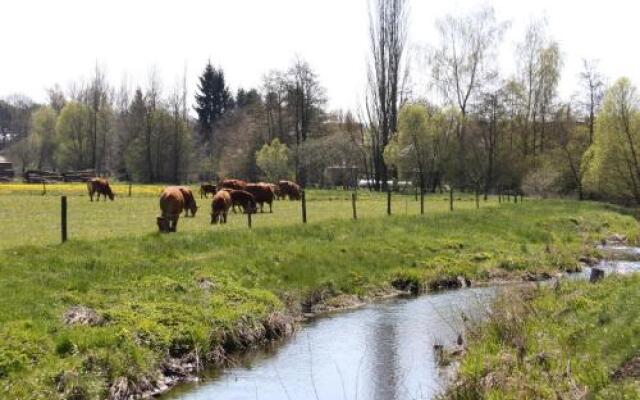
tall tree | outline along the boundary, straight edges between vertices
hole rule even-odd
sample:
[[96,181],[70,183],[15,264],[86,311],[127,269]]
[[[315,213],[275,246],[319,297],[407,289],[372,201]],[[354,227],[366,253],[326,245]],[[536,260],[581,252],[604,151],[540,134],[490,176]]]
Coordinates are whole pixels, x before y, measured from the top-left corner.
[[525,126],[523,131],[524,155],[535,155],[540,151],[544,151],[545,131],[549,114],[553,113],[553,106],[560,77],[562,65],[562,60],[558,45],[555,41],[548,38],[546,32],[546,20],[533,20],[528,27],[523,42],[518,45],[517,50],[518,56],[519,82],[523,89],[524,100],[523,104],[525,117],[524,122]]
[[595,133],[594,143],[590,149],[590,157],[589,169],[586,179],[591,190],[604,194],[615,199],[640,204],[640,108],[637,90],[627,78],[621,78],[607,91]]
[[592,144],[595,130],[595,123],[596,115],[600,108],[604,94],[604,81],[602,76],[598,69],[598,65],[597,61],[584,59],[583,62],[583,69],[580,75],[580,79],[584,92],[584,99],[582,102],[584,108],[587,115],[587,121],[589,129],[589,144]]
[[107,156],[110,127],[110,112],[111,90],[108,84],[104,71],[96,64],[93,78],[84,95],[84,101],[87,105],[90,111],[90,120],[88,125],[90,130],[90,157],[91,167],[100,173],[105,165],[105,161]]
[[318,127],[323,113],[323,106],[326,102],[326,98],[325,89],[321,86],[315,73],[307,62],[302,60],[296,60],[293,66],[289,69],[287,77],[288,86],[287,103],[292,120],[295,137],[295,143],[296,149],[294,157],[296,173],[296,180],[304,187],[306,184],[306,172],[304,160],[300,160],[304,155],[301,150],[301,146],[307,141],[313,128]]
[[30,135],[32,140],[32,144],[37,155],[36,168],[41,171],[45,166],[52,167],[55,165],[54,156],[56,143],[55,132],[57,115],[53,108],[46,106],[42,106],[32,116],[32,127]]
[[222,69],[215,69],[209,61],[199,79],[198,91],[195,96],[196,104],[194,108],[198,116],[198,129],[202,142],[212,147],[214,140],[214,132],[216,127],[216,123],[221,119],[224,113],[233,107],[233,98],[229,89],[226,84]]
[[467,150],[466,126],[471,103],[475,97],[479,95],[483,88],[493,82],[497,76],[495,60],[495,51],[508,24],[497,22],[493,7],[486,7],[458,18],[450,15],[437,22],[436,27],[440,35],[440,45],[436,47],[431,55],[432,73],[435,83],[449,103],[459,109],[460,119],[456,130],[457,136],[458,171],[456,179],[460,185],[466,185],[468,171],[463,168],[466,164]]
[[407,0],[369,0],[369,52],[368,86],[366,103],[367,117],[373,135],[371,143],[374,173],[377,188],[385,190],[389,176],[388,169],[383,156],[384,149],[388,144],[391,137],[397,129],[398,110],[400,106],[405,47],[407,38],[408,14]]

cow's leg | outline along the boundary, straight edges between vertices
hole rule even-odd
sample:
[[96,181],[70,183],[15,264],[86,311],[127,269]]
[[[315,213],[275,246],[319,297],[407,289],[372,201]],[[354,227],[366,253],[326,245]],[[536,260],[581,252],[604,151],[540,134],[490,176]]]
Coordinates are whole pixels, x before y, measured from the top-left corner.
[[227,216],[228,212],[226,211],[224,211],[222,217],[225,224],[227,223]]
[[176,232],[177,230],[178,218],[175,218],[173,222],[173,224],[171,230],[172,232]]
[[272,210],[272,202],[269,202],[270,213],[274,212]]

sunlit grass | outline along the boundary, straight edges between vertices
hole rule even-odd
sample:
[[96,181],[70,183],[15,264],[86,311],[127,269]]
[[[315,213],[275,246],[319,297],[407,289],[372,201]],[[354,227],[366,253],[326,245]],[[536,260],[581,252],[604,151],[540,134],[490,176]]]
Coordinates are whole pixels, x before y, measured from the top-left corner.
[[[5,234],[0,236],[0,249],[22,245],[37,245],[58,243],[60,239],[60,195],[68,196],[68,229],[70,239],[89,239],[93,240],[123,236],[135,236],[157,231],[156,218],[159,214],[159,194],[164,187],[160,185],[133,185],[132,196],[128,198],[128,185],[114,183],[115,201],[90,202],[86,192],[86,184],[48,184],[47,194],[43,196],[39,185],[25,184],[0,184],[0,216]],[[307,194],[307,222],[319,222],[329,220],[346,220],[352,218],[351,192],[310,190]],[[273,214],[266,213],[252,216],[252,227],[262,227],[302,224],[301,202],[275,201]],[[204,232],[223,229],[210,226],[211,199],[200,199],[197,186],[193,186],[199,207],[196,218],[180,218],[178,230],[182,232]],[[357,205],[357,217],[362,220],[386,216],[386,194],[359,191]],[[420,205],[413,195],[394,194],[392,198],[392,214],[397,215],[420,215]],[[426,196],[425,207],[427,214],[449,212],[448,194]],[[468,195],[455,195],[455,210],[475,209],[475,199]],[[227,229],[246,229],[248,224],[246,215],[231,213]],[[487,203],[481,200],[480,207],[497,207],[497,199],[493,196]]]
[[[69,196],[70,242],[59,245],[59,197],[22,194],[0,194],[0,218],[3,223],[0,258],[0,399],[59,398],[60,376],[69,377],[63,392],[85,392],[87,398],[104,397],[110,383],[119,376],[134,379],[154,371],[168,353],[197,351],[203,355],[219,343],[221,331],[243,324],[257,324],[272,311],[292,312],[305,301],[341,294],[369,295],[394,283],[411,283],[421,288],[433,287],[439,280],[464,276],[473,280],[488,280],[495,276],[517,278],[544,272],[550,274],[575,267],[578,256],[593,251],[590,244],[614,232],[637,239],[637,221],[599,204],[567,201],[526,201],[522,204],[498,204],[493,198],[477,211],[471,197],[456,202],[456,211],[449,213],[447,195],[429,196],[426,216],[418,216],[419,206],[411,196],[394,196],[393,216],[386,216],[386,196],[361,192],[358,201],[358,221],[351,220],[350,192],[310,191],[308,204],[309,224],[301,224],[300,202],[277,201],[273,214],[256,215],[250,231],[242,214],[231,215],[228,226],[211,226],[205,205],[195,218],[181,218],[177,234],[159,234],[154,224],[158,209],[156,196],[119,197],[113,202],[90,203],[85,195]],[[74,304],[93,308],[109,322],[99,327],[65,326],[60,316]]]

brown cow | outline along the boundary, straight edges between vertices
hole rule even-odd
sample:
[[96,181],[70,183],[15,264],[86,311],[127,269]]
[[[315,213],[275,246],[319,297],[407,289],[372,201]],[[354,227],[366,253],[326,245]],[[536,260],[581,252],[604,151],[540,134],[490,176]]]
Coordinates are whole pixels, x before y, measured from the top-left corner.
[[290,200],[301,200],[301,190],[299,185],[290,181],[282,180],[278,182],[278,184],[280,190],[280,194],[283,199],[288,196]]
[[158,226],[161,232],[176,232],[177,224],[180,216],[185,206],[185,202],[183,194],[179,187],[174,186],[165,188],[160,197],[160,202],[161,216],[157,218]]
[[268,186],[271,187],[275,197],[275,199],[279,200],[281,194],[279,186],[276,184],[271,183],[267,183]]
[[207,195],[210,193],[214,195],[217,193],[217,186],[214,184],[201,184],[200,189],[200,194],[201,198],[207,198]]
[[111,201],[115,200],[114,199],[114,195],[110,187],[109,181],[107,179],[99,178],[92,178],[87,181],[87,185],[89,196],[91,201],[93,201],[93,197],[96,192],[98,195],[96,201],[99,201],[101,195],[105,196],[104,197],[105,202],[108,196]]
[[246,191],[240,190],[226,189],[222,189],[229,193],[232,201],[232,209],[235,213],[235,207],[238,206],[245,213],[250,213],[254,214],[257,210],[256,203],[254,196],[250,193]]
[[195,217],[198,208],[192,191],[190,188],[183,186],[178,186],[178,189],[182,192],[184,200],[185,217],[189,217],[189,211],[191,211],[191,217]]
[[247,182],[243,180],[235,179],[224,179],[220,184],[220,188],[223,189],[244,190],[246,189]]
[[227,222],[228,211],[232,204],[231,196],[228,191],[222,190],[214,195],[212,202],[211,224],[223,223]]
[[246,191],[250,193],[254,196],[256,203],[260,205],[261,212],[264,212],[263,207],[265,202],[269,205],[270,209],[270,213],[272,213],[272,205],[274,197],[274,192],[272,188],[268,184],[264,183],[248,183],[247,186]]

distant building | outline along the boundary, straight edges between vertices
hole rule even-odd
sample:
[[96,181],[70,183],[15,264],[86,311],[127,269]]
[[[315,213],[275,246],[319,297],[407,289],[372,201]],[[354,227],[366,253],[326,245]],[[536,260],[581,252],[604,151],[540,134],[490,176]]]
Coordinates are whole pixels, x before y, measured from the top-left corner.
[[0,156],[0,182],[5,181],[12,181],[15,176],[15,170],[14,172],[12,163],[7,161],[4,157]]
[[350,166],[345,163],[342,165],[328,166],[324,172],[326,184],[333,187],[354,188],[357,186],[358,180],[358,167],[354,166]]

